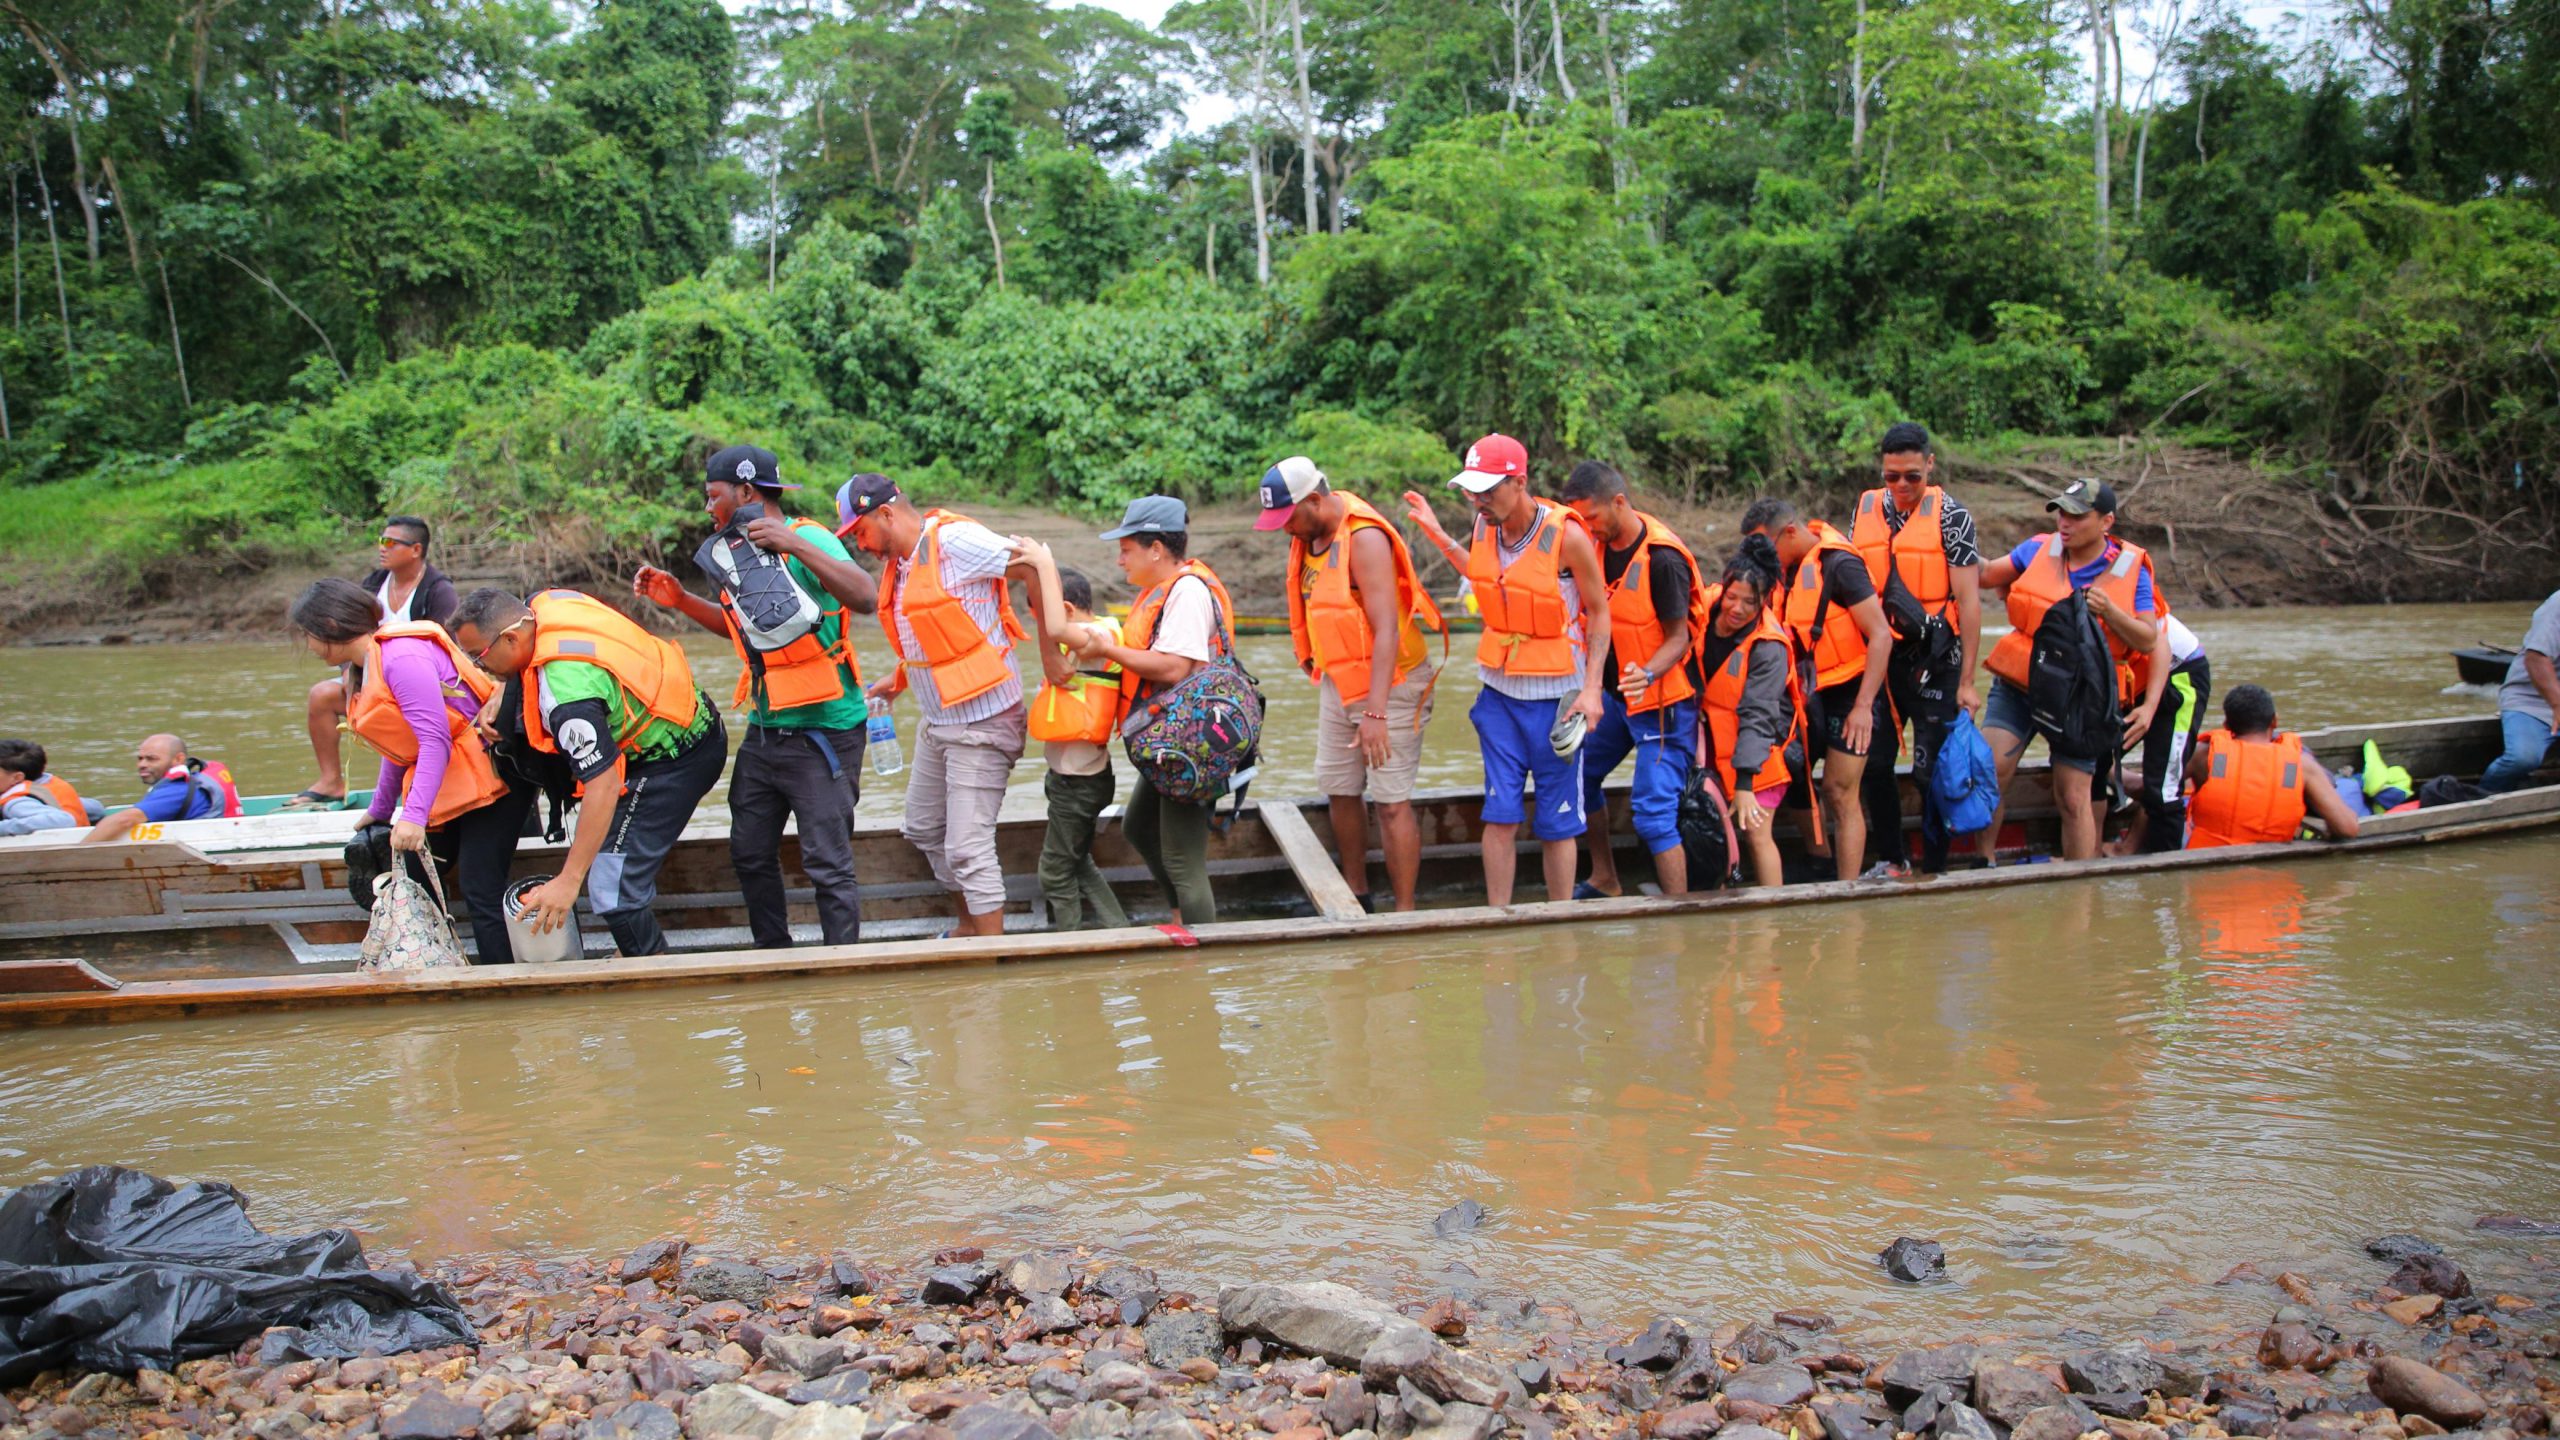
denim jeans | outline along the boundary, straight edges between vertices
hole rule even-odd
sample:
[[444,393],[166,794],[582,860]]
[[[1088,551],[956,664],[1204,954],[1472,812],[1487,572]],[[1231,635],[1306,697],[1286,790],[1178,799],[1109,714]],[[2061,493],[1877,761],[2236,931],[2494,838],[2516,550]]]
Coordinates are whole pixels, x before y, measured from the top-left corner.
[[2522,787],[2531,772],[2558,750],[2551,722],[2529,712],[2505,709],[2500,715],[2504,752],[2487,767],[2480,782],[2482,788],[2494,793],[2510,791]]

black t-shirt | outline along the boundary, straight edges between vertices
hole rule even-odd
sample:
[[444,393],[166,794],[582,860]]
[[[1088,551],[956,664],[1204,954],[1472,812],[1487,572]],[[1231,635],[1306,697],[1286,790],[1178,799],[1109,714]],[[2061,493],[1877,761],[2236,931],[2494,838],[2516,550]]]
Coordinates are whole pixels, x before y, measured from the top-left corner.
[[[1685,624],[1691,598],[1690,571],[1677,552],[1666,546],[1659,548],[1648,568],[1647,583],[1656,616],[1662,621],[1666,636]],[[1604,579],[1613,587],[1622,579],[1642,541],[1620,549],[1603,547]],[[1651,656],[1639,656],[1622,663],[1616,654],[1613,639],[1605,666],[1612,693],[1624,663],[1644,664]]]
[[[1863,559],[1854,549],[1820,552],[1826,602],[1842,612],[1878,595],[1878,591]],[[1826,630],[1832,624],[1855,623],[1842,614],[1834,614],[1823,622]]]

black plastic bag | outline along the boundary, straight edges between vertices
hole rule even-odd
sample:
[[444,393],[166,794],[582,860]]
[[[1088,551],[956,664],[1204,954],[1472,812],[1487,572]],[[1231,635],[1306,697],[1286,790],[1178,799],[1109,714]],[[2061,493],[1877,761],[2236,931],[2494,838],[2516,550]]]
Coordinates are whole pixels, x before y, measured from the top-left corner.
[[370,1271],[355,1237],[340,1229],[287,1239],[266,1235],[251,1224],[239,1193],[218,1181],[178,1185],[119,1166],[91,1166],[20,1188],[0,1202],[0,1385],[17,1385],[43,1370],[68,1368],[125,1373],[229,1353],[271,1327],[295,1327],[298,1353],[315,1358],[393,1353],[475,1342],[474,1332],[455,1299],[442,1287],[413,1275]]

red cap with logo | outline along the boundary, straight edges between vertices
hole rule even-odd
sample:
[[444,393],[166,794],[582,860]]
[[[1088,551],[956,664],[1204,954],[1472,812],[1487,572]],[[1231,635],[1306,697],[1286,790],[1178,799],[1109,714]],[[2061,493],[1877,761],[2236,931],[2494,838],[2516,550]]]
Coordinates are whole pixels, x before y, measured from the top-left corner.
[[1527,472],[1527,455],[1520,442],[1503,434],[1493,433],[1485,436],[1468,448],[1465,458],[1465,468],[1447,483],[1475,494],[1485,493],[1506,479],[1525,476]]

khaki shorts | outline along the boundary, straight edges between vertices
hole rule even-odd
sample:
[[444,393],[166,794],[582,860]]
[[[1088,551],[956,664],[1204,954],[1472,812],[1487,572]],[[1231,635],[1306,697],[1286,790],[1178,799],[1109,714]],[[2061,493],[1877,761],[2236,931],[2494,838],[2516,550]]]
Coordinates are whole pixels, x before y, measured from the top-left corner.
[[1367,765],[1359,744],[1357,716],[1345,707],[1331,681],[1321,683],[1315,774],[1320,793],[1329,796],[1364,796],[1374,803],[1392,804],[1410,801],[1415,790],[1425,728],[1430,718],[1436,671],[1427,665],[1412,672],[1389,692],[1385,708],[1391,753],[1386,765],[1373,769]]

